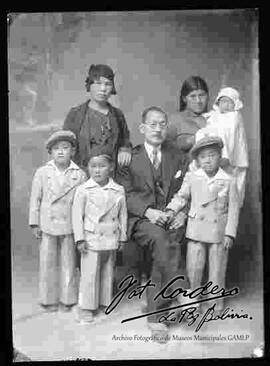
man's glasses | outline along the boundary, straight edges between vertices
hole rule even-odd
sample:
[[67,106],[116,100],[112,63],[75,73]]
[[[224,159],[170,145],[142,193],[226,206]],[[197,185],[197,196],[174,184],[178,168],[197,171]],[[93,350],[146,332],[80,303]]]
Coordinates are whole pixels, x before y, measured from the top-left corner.
[[146,123],[144,124],[148,126],[152,129],[156,129],[158,125],[161,129],[165,129],[167,127],[168,123],[164,121],[165,122],[155,123]]

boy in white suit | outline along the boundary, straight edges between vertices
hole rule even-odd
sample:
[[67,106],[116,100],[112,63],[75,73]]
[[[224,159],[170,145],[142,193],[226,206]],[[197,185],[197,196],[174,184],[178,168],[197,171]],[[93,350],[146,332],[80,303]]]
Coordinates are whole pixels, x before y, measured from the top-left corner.
[[75,195],[72,212],[73,226],[75,241],[81,254],[81,275],[79,289],[78,312],[78,320],[82,323],[88,323],[93,321],[95,311],[99,308],[104,311],[112,300],[113,278],[116,249],[121,248],[121,243],[127,240],[126,234],[127,224],[127,212],[124,188],[115,182],[110,176],[113,171],[112,157],[105,147],[101,148],[92,149],[88,165],[90,179],[78,188]]
[[[239,213],[239,199],[236,187],[235,178],[228,174],[220,167],[221,153],[223,146],[222,139],[216,136],[206,136],[196,142],[191,151],[191,152],[199,167],[196,171],[187,173],[181,188],[176,194],[166,208],[169,217],[171,218],[185,206],[190,200],[190,206],[186,234],[188,240],[187,247],[187,272],[190,284],[192,290],[200,286],[208,252],[208,281],[212,281],[214,285],[218,285],[220,288],[225,286],[225,279],[228,256],[228,249],[233,245],[237,230]],[[219,314],[223,309],[223,299],[217,301],[215,309]]]
[[76,145],[76,138],[72,131],[57,131],[50,136],[46,143],[47,148],[53,159],[37,170],[33,178],[31,195],[30,199],[29,224],[32,229],[34,235],[37,239],[41,239],[40,246],[40,266],[39,279],[40,303],[43,308],[48,311],[56,311],[60,302],[64,311],[69,311],[73,305],[77,303],[76,266],[73,233],[71,219],[73,199],[76,187],[86,180],[86,175],[71,159],[75,153]]

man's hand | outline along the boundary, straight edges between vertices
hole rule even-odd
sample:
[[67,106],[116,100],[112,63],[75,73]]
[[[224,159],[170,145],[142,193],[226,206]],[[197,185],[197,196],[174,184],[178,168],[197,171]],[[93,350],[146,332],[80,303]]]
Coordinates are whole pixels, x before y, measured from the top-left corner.
[[224,236],[223,245],[225,249],[228,249],[232,247],[233,246],[234,240],[232,237],[228,236]]
[[77,247],[79,251],[82,255],[86,254],[88,250],[87,249],[87,245],[86,241],[82,240],[77,242]]
[[118,158],[117,156],[119,166],[121,167],[125,166],[129,166],[131,159],[131,152],[127,151],[119,151],[118,154]]
[[144,215],[148,218],[150,222],[157,225],[164,226],[167,222],[168,219],[166,213],[156,209],[148,208],[145,213]]
[[33,236],[37,239],[41,239],[42,235],[42,231],[41,231],[39,226],[33,226],[31,227]]
[[187,136],[186,139],[186,143],[191,146],[193,146],[195,143],[195,136]]
[[186,214],[182,212],[177,213],[172,219],[170,223],[169,228],[170,229],[176,230],[185,225],[186,218]]

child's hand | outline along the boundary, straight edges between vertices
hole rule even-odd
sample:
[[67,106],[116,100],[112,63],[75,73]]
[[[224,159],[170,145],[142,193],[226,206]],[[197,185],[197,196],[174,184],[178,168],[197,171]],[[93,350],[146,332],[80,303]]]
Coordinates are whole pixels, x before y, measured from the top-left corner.
[[187,136],[186,139],[186,143],[189,145],[193,146],[195,142],[195,136]]
[[120,241],[119,243],[118,250],[121,251],[122,251],[126,243],[127,242]]
[[224,236],[223,245],[225,249],[228,249],[232,247],[233,246],[234,240],[232,237],[228,236]]
[[31,227],[33,235],[36,239],[41,239],[42,235],[42,231],[41,231],[39,226],[33,226]]
[[85,241],[83,240],[78,242],[77,243],[77,247],[79,251],[82,255],[87,253],[87,245]]
[[165,211],[165,214],[167,218],[166,224],[169,225],[172,221],[175,215],[174,211],[169,209]]
[[169,229],[176,230],[184,226],[186,221],[186,214],[183,212],[178,212],[172,219],[170,225],[169,224]]
[[192,160],[192,161],[189,165],[189,171],[193,172],[198,170],[199,166],[196,160]]
[[131,159],[131,152],[127,151],[119,151],[118,154],[118,163],[120,167],[125,166],[129,166]]

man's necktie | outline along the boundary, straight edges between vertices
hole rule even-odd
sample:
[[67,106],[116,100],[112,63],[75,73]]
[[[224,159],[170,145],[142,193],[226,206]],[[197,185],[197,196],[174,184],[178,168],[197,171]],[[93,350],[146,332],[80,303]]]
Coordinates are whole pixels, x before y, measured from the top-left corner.
[[153,161],[152,162],[153,165],[156,170],[159,168],[160,162],[158,158],[158,151],[157,149],[153,149],[152,154]]

